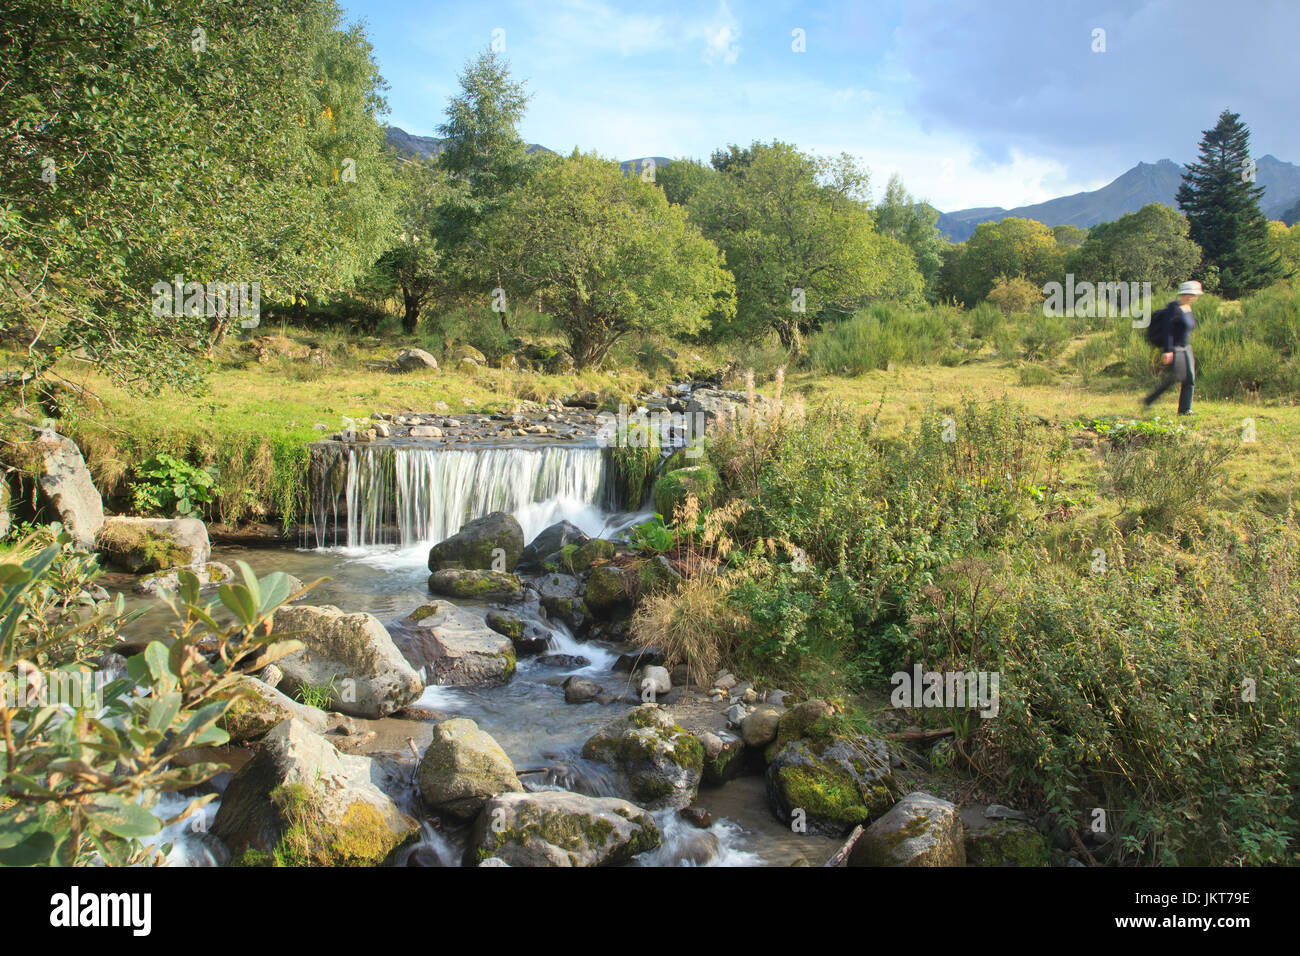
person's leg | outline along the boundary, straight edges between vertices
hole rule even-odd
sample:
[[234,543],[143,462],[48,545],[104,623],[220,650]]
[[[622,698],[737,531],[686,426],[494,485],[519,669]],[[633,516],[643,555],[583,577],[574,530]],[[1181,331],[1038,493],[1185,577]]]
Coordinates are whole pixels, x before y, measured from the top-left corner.
[[1177,377],[1173,374],[1171,365],[1171,371],[1167,372],[1163,378],[1155,388],[1143,399],[1143,403],[1148,407],[1156,401],[1167,390],[1177,381]]
[[1175,365],[1181,360],[1183,376],[1180,390],[1178,410],[1179,414],[1191,414],[1195,377],[1195,367],[1194,356],[1189,346],[1175,357]]

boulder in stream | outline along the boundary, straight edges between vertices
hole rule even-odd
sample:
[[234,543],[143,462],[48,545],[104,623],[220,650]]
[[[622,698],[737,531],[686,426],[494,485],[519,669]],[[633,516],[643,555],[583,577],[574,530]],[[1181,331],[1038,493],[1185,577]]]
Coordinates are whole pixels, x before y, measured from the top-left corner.
[[658,848],[662,839],[651,813],[622,799],[591,797],[564,791],[545,791],[533,793],[507,793],[489,799],[476,821],[466,854],[466,862],[472,865],[493,857],[513,866],[550,867],[586,867],[625,863],[637,854]]
[[429,576],[428,587],[431,593],[463,599],[490,602],[509,602],[521,600],[523,596],[522,582],[518,576],[511,573],[488,570],[469,570],[454,568],[445,568],[434,572]]
[[286,605],[275,611],[274,630],[301,641],[305,647],[277,661],[284,675],[284,690],[292,695],[304,689],[320,691],[327,696],[329,708],[352,716],[378,718],[394,713],[414,701],[423,691],[424,683],[378,619],[366,613],[346,614],[334,606]]
[[259,679],[249,676],[241,676],[236,683],[233,704],[218,723],[229,735],[231,744],[241,744],[262,737],[284,721],[295,717],[317,733],[325,733],[327,729],[327,716],[324,711],[295,701]]
[[367,757],[341,754],[330,742],[302,721],[290,718],[266,734],[259,752],[235,774],[226,788],[211,830],[231,850],[235,862],[246,865],[333,866],[378,866],[396,848],[418,832],[418,822],[406,814],[376,785],[377,766]]
[[455,534],[431,548],[428,560],[429,571],[434,572],[449,568],[476,570],[512,571],[517,566],[524,549],[524,536],[522,528],[516,519],[507,512],[499,511],[469,522]]
[[454,718],[435,724],[431,742],[420,760],[417,775],[422,802],[430,809],[465,820],[474,818],[490,798],[505,792],[519,792],[523,790],[510,759],[494,738],[480,729],[474,721],[466,718]]
[[52,509],[78,546],[89,550],[94,547],[95,538],[104,523],[103,500],[94,485],[79,448],[70,438],[54,434],[49,437],[37,436],[36,446],[40,453],[35,463],[39,469],[37,485],[41,497]]
[[562,521],[549,526],[537,535],[522,552],[517,568],[522,571],[539,571],[543,569],[545,560],[551,555],[559,552],[568,545],[583,545],[589,540],[588,536],[577,526],[567,521]]
[[114,516],[106,519],[96,537],[97,545],[113,563],[134,574],[163,571],[181,567],[202,567],[210,557],[210,542],[204,522],[194,518],[173,519]]
[[784,743],[776,752],[767,770],[766,785],[772,807],[779,820],[789,823],[800,810],[810,829],[824,833],[839,834],[859,824],[874,820],[889,810],[897,797],[887,745],[878,739],[836,732],[829,732]]
[[420,606],[405,618],[390,625],[389,631],[395,644],[411,666],[424,672],[428,683],[437,685],[478,686],[498,684],[509,680],[515,673],[517,658],[512,640],[491,629],[478,614],[444,600]]
[[649,809],[678,808],[690,805],[695,798],[703,771],[703,749],[698,739],[674,721],[670,715],[655,704],[644,704],[607,723],[597,734],[586,741],[581,754],[586,759],[606,764],[614,769],[632,799]]

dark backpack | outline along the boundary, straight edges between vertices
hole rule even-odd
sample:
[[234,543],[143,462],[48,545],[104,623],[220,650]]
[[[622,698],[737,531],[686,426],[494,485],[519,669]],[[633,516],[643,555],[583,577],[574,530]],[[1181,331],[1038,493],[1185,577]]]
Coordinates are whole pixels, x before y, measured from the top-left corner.
[[1149,324],[1145,330],[1146,338],[1149,344],[1155,347],[1163,349],[1167,341],[1168,325],[1171,318],[1171,310],[1177,307],[1177,301],[1170,303],[1152,314]]

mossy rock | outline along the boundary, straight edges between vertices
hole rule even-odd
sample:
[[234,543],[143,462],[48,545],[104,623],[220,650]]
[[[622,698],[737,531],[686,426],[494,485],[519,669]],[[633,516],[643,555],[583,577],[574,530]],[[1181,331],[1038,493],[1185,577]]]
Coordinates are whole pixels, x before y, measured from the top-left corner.
[[517,520],[507,512],[495,512],[481,518],[468,522],[456,534],[433,546],[429,552],[428,567],[431,572],[447,569],[514,571],[524,550],[524,532]]
[[494,631],[507,637],[516,642],[522,638],[524,630],[524,621],[515,615],[491,609],[487,614],[485,620],[488,627]]
[[671,522],[677,507],[685,503],[689,496],[695,495],[701,507],[710,507],[716,503],[720,488],[719,476],[713,466],[704,464],[680,468],[661,475],[655,484],[653,496],[655,509],[667,522]]
[[588,609],[597,614],[605,613],[629,604],[635,592],[636,586],[635,574],[628,569],[607,565],[603,565],[593,568],[587,581],[583,599]]
[[451,597],[484,601],[516,601],[522,598],[522,583],[517,575],[505,572],[478,570],[466,570],[447,568],[435,572],[428,578],[428,587],[432,593]]
[[688,806],[693,801],[703,774],[704,750],[699,740],[673,721],[667,713],[654,704],[644,704],[611,722],[583,745],[582,755],[585,759],[606,764],[617,771],[631,798],[648,809]]
[[660,470],[661,476],[681,469],[701,465],[709,464],[707,452],[702,443],[696,442],[688,446],[675,450],[664,463]]
[[848,861],[849,866],[940,867],[962,867],[967,863],[961,817],[958,808],[950,802],[923,792],[914,792],[907,795],[867,828],[851,852]]
[[802,739],[785,744],[776,754],[768,768],[766,780],[769,798],[777,818],[789,824],[800,810],[810,830],[838,835],[861,823],[873,820],[887,812],[898,799],[887,748],[880,740],[832,735],[820,740]]
[[614,543],[605,539],[596,538],[579,545],[567,545],[560,550],[561,564],[573,573],[578,573],[588,570],[599,561],[607,561],[615,555],[615,547]]
[[658,848],[662,839],[652,816],[642,808],[618,798],[599,798],[561,791],[546,791],[533,793],[505,793],[490,799],[476,820],[466,853],[466,864],[475,865],[489,859],[499,859],[511,866],[548,867],[580,867],[615,865],[628,862],[635,855]]
[[491,797],[506,792],[519,792],[523,790],[510,760],[495,739],[480,729],[474,721],[466,718],[454,718],[435,724],[431,741],[420,761],[417,774],[422,801],[432,810],[466,820],[474,818]]
[[1051,849],[1048,839],[1031,825],[1016,820],[999,820],[986,827],[966,830],[965,843],[967,862],[978,866],[995,867],[1044,867],[1050,865]]
[[163,571],[187,566],[194,560],[191,549],[181,546],[169,535],[146,526],[121,523],[110,523],[98,534],[97,543],[107,554],[111,561],[133,574],[140,574]]

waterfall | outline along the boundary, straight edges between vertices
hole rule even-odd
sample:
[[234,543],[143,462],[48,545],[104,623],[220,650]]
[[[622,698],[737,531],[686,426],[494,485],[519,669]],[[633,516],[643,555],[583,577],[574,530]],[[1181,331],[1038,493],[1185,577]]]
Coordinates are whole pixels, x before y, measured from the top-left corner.
[[[520,521],[527,541],[550,524],[563,519],[598,528],[604,523],[604,510],[615,508],[604,448],[573,446],[495,447],[450,449],[375,444],[350,446],[323,457],[312,482],[316,546],[338,542],[345,517],[347,547],[397,544],[403,548],[435,543],[455,534],[466,522],[496,511],[508,511]],[[328,542],[332,526],[334,541]]]

